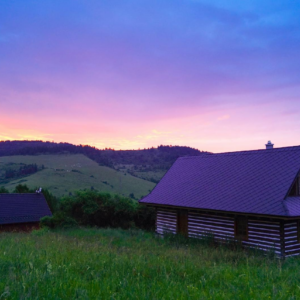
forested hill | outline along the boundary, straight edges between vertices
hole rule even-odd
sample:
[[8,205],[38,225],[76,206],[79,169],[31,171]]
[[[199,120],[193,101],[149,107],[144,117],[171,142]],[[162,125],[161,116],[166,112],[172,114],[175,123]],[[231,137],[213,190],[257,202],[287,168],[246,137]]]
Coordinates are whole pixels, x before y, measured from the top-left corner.
[[139,150],[121,150],[105,149],[101,150],[94,147],[81,145],[77,146],[69,143],[60,143],[37,141],[0,141],[0,156],[25,155],[52,154],[68,153],[75,154],[83,154],[92,159],[101,165],[115,168],[116,166],[125,165],[144,166],[153,170],[159,169],[164,170],[168,169],[175,161],[178,157],[185,156],[194,156],[201,155],[208,152],[198,150],[193,148],[180,146],[160,146],[156,148],[152,148]]

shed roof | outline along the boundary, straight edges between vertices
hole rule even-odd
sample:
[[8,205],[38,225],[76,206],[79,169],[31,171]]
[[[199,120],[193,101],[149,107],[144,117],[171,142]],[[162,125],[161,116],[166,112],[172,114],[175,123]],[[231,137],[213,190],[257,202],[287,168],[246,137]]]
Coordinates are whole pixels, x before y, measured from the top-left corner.
[[263,150],[246,151],[215,154],[204,154],[200,156],[179,158],[149,195],[142,199],[140,203],[164,205],[193,208],[244,213],[283,216],[300,216],[300,197],[287,198],[290,189],[300,169],[300,146]]
[[0,194],[0,224],[26,223],[31,222],[38,222],[41,217],[48,216],[52,215],[45,198],[42,193],[27,193],[25,194]]

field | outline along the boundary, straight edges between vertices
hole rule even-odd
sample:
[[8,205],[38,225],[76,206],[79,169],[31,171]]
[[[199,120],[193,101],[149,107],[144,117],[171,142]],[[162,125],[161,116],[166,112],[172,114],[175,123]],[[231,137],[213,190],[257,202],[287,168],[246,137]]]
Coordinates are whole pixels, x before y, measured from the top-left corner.
[[129,231],[106,229],[74,229],[65,231],[49,232],[41,230],[30,234],[12,233],[2,233],[0,241],[0,299],[189,299],[299,299],[300,295],[299,275],[300,259],[296,258],[290,258],[284,261],[274,258],[221,248],[214,248],[200,244],[193,244],[187,245],[162,239],[141,231]]
[[45,168],[32,175],[16,179],[12,179],[7,182],[2,178],[0,185],[5,187],[11,191],[19,184],[25,184],[32,188],[41,187],[47,188],[56,196],[68,195],[75,190],[82,189],[96,189],[100,191],[115,193],[126,196],[132,194],[136,199],[140,199],[141,197],[146,195],[154,188],[155,184],[151,182],[133,176],[125,172],[121,172],[105,166],[100,166],[92,160],[81,154],[67,154],[63,155],[10,156],[0,157],[0,170],[5,168],[17,166],[18,168],[22,164],[36,164],[40,166],[44,165]]

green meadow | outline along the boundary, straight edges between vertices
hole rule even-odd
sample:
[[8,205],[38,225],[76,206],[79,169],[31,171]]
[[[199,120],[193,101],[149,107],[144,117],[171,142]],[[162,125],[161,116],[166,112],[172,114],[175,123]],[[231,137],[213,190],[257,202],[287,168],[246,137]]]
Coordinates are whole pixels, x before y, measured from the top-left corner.
[[284,261],[274,258],[240,250],[232,250],[220,247],[216,248],[203,244],[184,243],[156,237],[152,234],[141,231],[104,229],[71,229],[51,232],[43,230],[33,232],[29,234],[17,233],[0,233],[0,299],[160,299],[300,299],[300,258],[289,258]]
[[[108,167],[103,166],[99,166],[96,162],[81,154],[63,154],[59,155],[13,156],[0,157],[0,185],[12,192],[17,184],[25,184],[31,188],[40,187],[46,188],[58,197],[66,195],[80,189],[96,189],[100,191],[119,194],[127,197],[131,194],[134,198],[139,199],[143,196],[147,195],[154,187],[155,183],[133,176],[124,171],[118,171]],[[37,172],[37,173],[20,178],[15,178],[8,180],[3,179],[4,172],[6,168],[12,168],[21,166],[21,164],[37,164],[39,167],[44,165],[44,169]]]

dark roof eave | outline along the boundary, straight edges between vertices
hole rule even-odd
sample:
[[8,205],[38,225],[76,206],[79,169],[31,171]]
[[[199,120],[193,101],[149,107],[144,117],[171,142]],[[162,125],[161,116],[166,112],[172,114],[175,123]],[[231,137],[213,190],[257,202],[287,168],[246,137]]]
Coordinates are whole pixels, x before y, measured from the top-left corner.
[[161,207],[179,209],[193,210],[196,211],[211,212],[218,213],[236,215],[243,215],[260,217],[273,218],[287,219],[289,220],[296,219],[300,219],[300,215],[298,216],[278,215],[263,214],[255,213],[239,212],[235,211],[215,210],[211,209],[199,208],[180,206],[177,206],[161,204],[154,203],[138,202],[141,204],[153,207]]

